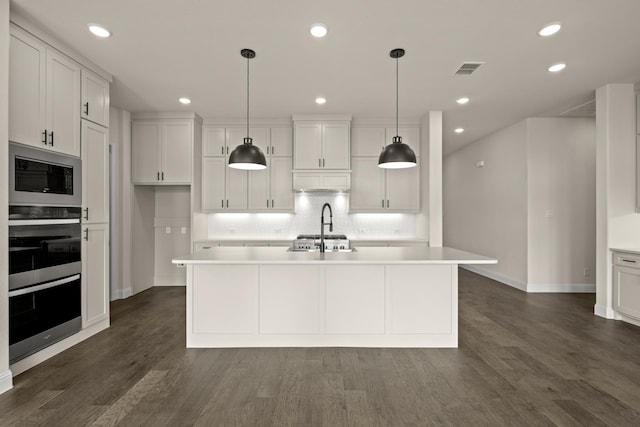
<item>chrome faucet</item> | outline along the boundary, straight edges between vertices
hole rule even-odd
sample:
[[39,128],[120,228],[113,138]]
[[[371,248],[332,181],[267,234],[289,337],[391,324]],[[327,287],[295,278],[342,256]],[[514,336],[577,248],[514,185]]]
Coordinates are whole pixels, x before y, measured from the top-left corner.
[[[321,225],[320,252],[323,253],[325,252],[324,233],[324,227],[325,225],[329,225],[329,231],[332,232],[333,230],[332,213],[332,209],[330,204],[329,203],[325,203],[322,208],[321,215]],[[329,208],[329,212],[330,218],[329,223],[325,223],[324,216],[324,212],[327,207]]]

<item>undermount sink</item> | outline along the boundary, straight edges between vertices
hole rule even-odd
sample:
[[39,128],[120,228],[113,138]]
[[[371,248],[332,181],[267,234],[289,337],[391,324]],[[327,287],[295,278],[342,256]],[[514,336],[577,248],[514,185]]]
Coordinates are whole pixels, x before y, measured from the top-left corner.
[[[326,250],[325,253],[345,253],[356,252],[358,251],[354,248],[350,248],[348,249]],[[287,247],[287,252],[310,252],[314,253],[316,252],[320,252],[320,249],[317,248],[313,249],[303,249],[305,250],[298,249],[294,249],[290,247],[288,249]]]

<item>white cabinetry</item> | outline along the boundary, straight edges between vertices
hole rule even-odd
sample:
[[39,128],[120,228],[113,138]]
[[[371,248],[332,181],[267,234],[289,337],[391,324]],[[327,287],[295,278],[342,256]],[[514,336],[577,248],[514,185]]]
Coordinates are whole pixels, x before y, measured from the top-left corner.
[[616,312],[624,316],[628,316],[636,321],[640,321],[640,255],[617,252],[613,252],[613,307]]
[[80,67],[67,57],[15,26],[11,26],[9,65],[9,140],[76,156],[80,156]]
[[350,166],[350,120],[310,120],[306,117],[294,116],[294,169],[299,170],[319,169],[328,170],[348,170]]
[[352,157],[352,164],[350,206],[350,212],[417,212],[420,208],[420,158],[417,159],[418,163],[416,167],[405,169],[394,169],[386,170],[378,167],[378,157]]
[[194,133],[194,119],[172,118],[152,119],[134,117],[132,124],[132,180],[134,184],[170,185],[190,185],[192,180],[192,160]]
[[253,139],[253,143],[262,149],[267,159],[267,170],[249,171],[233,169],[227,166],[228,156],[236,146],[243,143],[243,139],[246,135],[246,128],[237,126],[211,125],[203,125],[202,193],[202,210],[208,212],[291,212],[294,208],[294,196],[292,188],[292,131],[291,127],[275,127],[263,126],[250,128],[250,135]]
[[82,290],[83,300],[82,309],[83,329],[109,318],[109,226],[106,222],[102,224],[91,224],[83,225],[82,256]]
[[[385,146],[392,142],[393,138],[396,134],[396,127],[390,127],[376,126],[358,127],[352,127],[352,142],[351,144],[353,157],[372,156],[378,157]],[[420,129],[416,126],[402,126],[398,128],[398,133],[402,138],[402,142],[410,146],[416,155],[420,157]]]
[[83,205],[82,219],[84,223],[104,223],[109,221],[109,165],[108,142],[108,129],[86,120],[82,120],[81,145],[83,168],[82,197]]
[[83,69],[81,72],[81,84],[82,104],[81,113],[83,118],[106,127],[109,127],[109,109],[110,105],[109,86],[109,82],[89,71]]

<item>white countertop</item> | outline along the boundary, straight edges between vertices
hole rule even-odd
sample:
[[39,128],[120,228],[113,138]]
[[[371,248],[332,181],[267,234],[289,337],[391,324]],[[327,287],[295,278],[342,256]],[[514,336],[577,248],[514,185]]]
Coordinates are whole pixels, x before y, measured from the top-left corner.
[[611,248],[609,249],[613,252],[621,252],[635,254],[640,255],[640,248]]
[[327,264],[471,264],[495,264],[498,260],[452,248],[418,247],[360,247],[354,252],[327,252],[323,254],[318,252],[290,252],[283,247],[214,247],[210,249],[198,251],[192,254],[176,258],[171,261],[175,264]]

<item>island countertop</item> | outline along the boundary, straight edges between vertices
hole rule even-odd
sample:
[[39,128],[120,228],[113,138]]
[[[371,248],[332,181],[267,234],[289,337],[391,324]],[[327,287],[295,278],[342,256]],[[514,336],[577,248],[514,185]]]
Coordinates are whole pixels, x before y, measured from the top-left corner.
[[495,264],[498,260],[448,247],[358,247],[352,252],[297,252],[289,251],[283,247],[212,247],[212,248],[195,252],[189,255],[178,257],[171,261],[175,264]]

